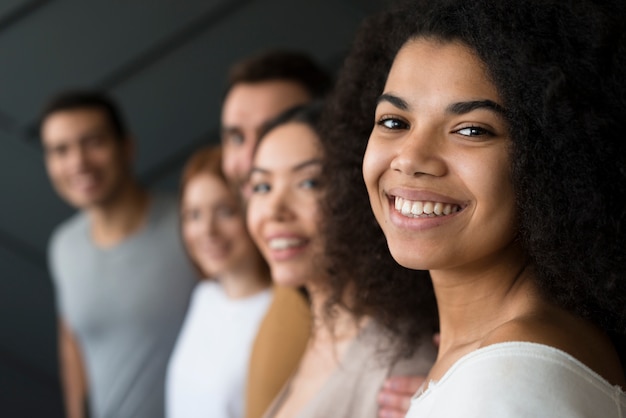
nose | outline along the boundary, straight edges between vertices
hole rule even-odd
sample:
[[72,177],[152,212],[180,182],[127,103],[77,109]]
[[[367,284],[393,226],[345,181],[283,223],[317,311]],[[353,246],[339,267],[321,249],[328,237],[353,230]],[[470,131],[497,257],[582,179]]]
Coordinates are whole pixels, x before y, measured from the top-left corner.
[[243,180],[247,179],[251,169],[252,165],[254,150],[259,139],[249,134],[248,138],[245,138],[241,151],[238,170]]
[[213,237],[217,235],[218,235],[218,230],[219,230],[217,217],[212,214],[208,214],[206,219],[205,222],[205,232],[208,236]]
[[397,151],[391,163],[391,169],[413,177],[423,175],[428,175],[437,177],[442,176],[446,173],[445,150],[446,146],[445,137],[442,137],[435,132],[424,128],[425,129],[417,129],[399,142]]
[[69,149],[67,158],[69,166],[75,171],[81,171],[85,169],[88,165],[87,151],[84,147],[80,146],[75,146]]
[[268,197],[267,206],[267,215],[273,220],[282,222],[290,220],[294,218],[294,212],[291,207],[292,199],[289,199],[289,191],[284,187],[274,187],[274,188]]

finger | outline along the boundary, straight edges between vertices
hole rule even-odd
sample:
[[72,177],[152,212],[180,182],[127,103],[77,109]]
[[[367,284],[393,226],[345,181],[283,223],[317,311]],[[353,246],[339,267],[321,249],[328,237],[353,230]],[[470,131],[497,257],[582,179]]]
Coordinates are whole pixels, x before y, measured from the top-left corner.
[[420,389],[425,380],[426,376],[393,376],[386,379],[383,388],[390,391],[394,392],[398,394],[407,394],[411,396]]
[[379,409],[378,416],[380,418],[405,418],[406,414],[406,411],[399,411],[391,409]]
[[400,416],[404,416],[408,410],[411,402],[412,394],[400,394],[396,392],[384,389],[379,393],[377,400],[378,399],[379,410],[382,411],[397,412],[403,414]]
[[441,338],[440,333],[435,333],[433,336],[433,343],[437,349],[438,347],[439,349]]

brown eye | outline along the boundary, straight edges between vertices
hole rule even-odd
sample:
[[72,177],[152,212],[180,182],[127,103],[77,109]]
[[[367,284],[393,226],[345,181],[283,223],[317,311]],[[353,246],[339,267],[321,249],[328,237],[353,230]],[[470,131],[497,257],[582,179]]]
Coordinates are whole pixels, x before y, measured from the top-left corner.
[[378,125],[391,130],[406,129],[408,129],[408,124],[402,120],[397,118],[387,117],[385,117],[380,119],[377,123]]
[[229,143],[235,145],[241,145],[244,143],[245,139],[242,133],[237,131],[232,131],[227,133],[226,133],[224,137],[224,142]]
[[493,133],[481,127],[475,126],[470,126],[459,129],[454,132],[463,136],[472,137],[489,136],[493,136]]
[[217,216],[221,218],[229,218],[233,216],[237,213],[236,209],[231,207],[223,206],[224,207],[219,207],[216,212]]
[[186,221],[191,221],[199,219],[200,215],[200,212],[197,210],[186,210],[183,215],[183,220]]
[[267,183],[260,182],[258,183],[253,183],[252,186],[252,192],[255,194],[263,194],[269,192],[271,188],[269,184]]

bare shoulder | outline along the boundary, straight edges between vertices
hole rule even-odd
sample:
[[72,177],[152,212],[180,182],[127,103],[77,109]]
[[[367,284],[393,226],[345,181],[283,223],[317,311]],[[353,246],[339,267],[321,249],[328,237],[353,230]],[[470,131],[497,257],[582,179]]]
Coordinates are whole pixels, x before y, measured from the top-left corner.
[[538,312],[518,317],[502,324],[487,335],[481,343],[481,347],[503,342],[518,341],[532,342],[554,347],[569,354],[593,370],[612,384],[626,387],[626,382],[616,349],[607,335],[591,323],[568,312],[559,308],[549,307]]

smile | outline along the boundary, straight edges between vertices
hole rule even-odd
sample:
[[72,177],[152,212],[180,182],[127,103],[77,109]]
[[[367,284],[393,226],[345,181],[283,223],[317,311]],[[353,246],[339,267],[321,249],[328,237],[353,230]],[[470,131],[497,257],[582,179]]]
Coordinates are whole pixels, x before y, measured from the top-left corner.
[[395,196],[395,209],[404,216],[409,217],[430,217],[445,216],[460,211],[461,207],[459,205],[447,203],[431,201],[413,201]]
[[299,238],[275,238],[268,241],[268,247],[273,250],[283,250],[293,248],[298,248],[306,245],[306,240]]

